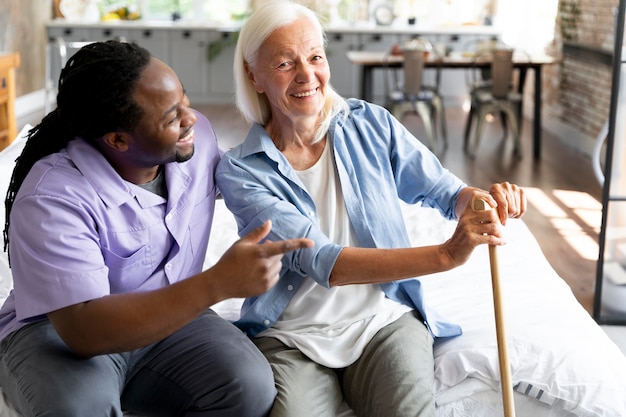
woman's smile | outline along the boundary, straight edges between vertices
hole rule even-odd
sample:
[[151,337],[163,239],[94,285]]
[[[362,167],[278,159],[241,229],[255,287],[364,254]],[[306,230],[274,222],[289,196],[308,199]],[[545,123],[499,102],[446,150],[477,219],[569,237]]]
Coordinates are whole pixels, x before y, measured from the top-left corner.
[[292,94],[292,96],[298,98],[302,98],[309,97],[314,95],[318,93],[319,88],[315,88],[315,89],[297,93]]

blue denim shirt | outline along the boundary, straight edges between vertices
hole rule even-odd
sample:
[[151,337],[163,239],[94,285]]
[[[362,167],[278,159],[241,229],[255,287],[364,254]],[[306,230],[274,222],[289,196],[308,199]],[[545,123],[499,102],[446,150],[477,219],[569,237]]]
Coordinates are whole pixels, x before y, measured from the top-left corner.
[[[360,100],[349,99],[350,114],[337,116],[331,124],[328,137],[332,146],[348,215],[360,246],[372,248],[397,248],[410,246],[399,200],[436,208],[447,218],[453,219],[458,193],[466,185],[442,166],[435,156],[384,108]],[[342,247],[332,242],[319,230],[315,204],[289,163],[260,125],[253,125],[245,141],[227,153],[218,166],[215,178],[228,208],[233,212],[242,236],[269,220],[273,223],[268,239],[274,241],[302,237],[306,237],[316,242],[314,247],[285,254],[279,282],[265,294],[246,299],[237,325],[249,335],[253,336],[273,325],[290,301],[304,277],[310,277],[320,285],[329,287],[330,273]],[[423,300],[419,278],[380,284],[387,297],[418,309],[434,337],[449,337],[461,334],[460,327],[440,319],[435,311]]]

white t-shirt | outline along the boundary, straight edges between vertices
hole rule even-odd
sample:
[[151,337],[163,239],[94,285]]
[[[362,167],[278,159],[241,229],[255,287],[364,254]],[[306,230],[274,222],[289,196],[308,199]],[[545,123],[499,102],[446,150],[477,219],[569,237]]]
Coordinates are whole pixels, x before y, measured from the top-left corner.
[[[315,362],[331,368],[344,368],[358,359],[373,336],[383,327],[399,318],[411,308],[386,298],[379,286],[366,284],[340,286],[328,289],[319,285],[312,279],[306,277],[289,304],[272,328],[266,330],[258,335],[275,337],[288,346],[298,349]],[[298,171],[298,175],[316,204],[320,229],[336,243],[345,246],[355,246],[356,242],[345,205],[339,179],[328,141],[320,159],[310,169]]]

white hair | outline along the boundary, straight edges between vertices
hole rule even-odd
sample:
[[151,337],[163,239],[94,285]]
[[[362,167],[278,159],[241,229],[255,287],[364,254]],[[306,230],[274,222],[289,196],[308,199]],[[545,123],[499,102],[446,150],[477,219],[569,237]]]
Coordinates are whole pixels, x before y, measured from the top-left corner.
[[[256,65],[259,49],[264,41],[276,30],[292,23],[301,18],[305,18],[312,22],[319,32],[325,48],[327,43],[325,34],[319,19],[315,12],[303,5],[295,3],[289,0],[270,0],[254,12],[242,27],[240,31],[234,57],[235,98],[237,107],[247,121],[265,125],[271,117],[271,109],[267,96],[263,93],[258,93],[249,79],[246,70],[246,64],[253,69]],[[329,127],[331,119],[342,111],[347,114],[348,106],[345,100],[328,84],[325,91],[326,101],[323,111],[322,121],[315,135],[315,141],[321,140],[325,135]]]

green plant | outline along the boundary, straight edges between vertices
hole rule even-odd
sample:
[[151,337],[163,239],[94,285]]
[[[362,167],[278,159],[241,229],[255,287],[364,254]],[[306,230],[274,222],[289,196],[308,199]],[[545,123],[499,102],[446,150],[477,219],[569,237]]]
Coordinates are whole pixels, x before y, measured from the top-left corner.
[[222,35],[218,39],[209,43],[207,47],[207,58],[209,62],[212,62],[221,54],[222,50],[231,46],[235,46],[238,40],[239,32],[231,32],[233,33],[223,32]]
[[578,26],[582,13],[580,4],[580,0],[563,0],[559,2],[560,31],[563,41],[574,41],[578,39]]

